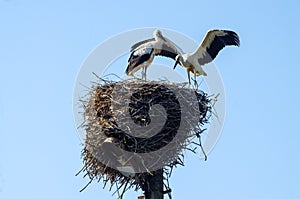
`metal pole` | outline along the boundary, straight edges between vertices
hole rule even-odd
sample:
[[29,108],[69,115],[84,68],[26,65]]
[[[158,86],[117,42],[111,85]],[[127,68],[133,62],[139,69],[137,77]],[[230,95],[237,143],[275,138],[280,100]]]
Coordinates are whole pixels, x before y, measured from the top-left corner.
[[146,181],[147,185],[144,191],[145,199],[163,199],[163,169],[159,169],[159,170],[153,172],[152,175],[149,174]]

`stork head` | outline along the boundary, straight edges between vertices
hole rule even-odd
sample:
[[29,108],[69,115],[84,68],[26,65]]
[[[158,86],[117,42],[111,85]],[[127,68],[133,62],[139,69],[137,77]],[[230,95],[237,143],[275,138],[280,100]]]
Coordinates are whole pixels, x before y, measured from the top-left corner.
[[160,30],[156,29],[157,30],[154,30],[153,34],[154,38],[163,38],[162,34]]
[[178,64],[182,65],[183,59],[183,58],[179,53],[175,58],[175,63],[173,69],[175,69],[177,65]]

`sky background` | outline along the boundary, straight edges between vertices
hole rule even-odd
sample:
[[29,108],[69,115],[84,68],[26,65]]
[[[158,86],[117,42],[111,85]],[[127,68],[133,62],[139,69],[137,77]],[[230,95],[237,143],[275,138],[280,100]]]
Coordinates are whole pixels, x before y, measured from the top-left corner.
[[[82,147],[73,118],[72,101],[74,84],[81,65],[90,52],[99,44],[114,35],[129,30],[146,27],[168,28],[182,33],[200,42],[208,29],[233,29],[240,35],[241,47],[223,50],[214,62],[222,77],[226,92],[227,109],[224,127],[219,141],[205,162],[194,154],[186,153],[186,166],[177,168],[170,179],[173,198],[217,198],[230,199],[234,198],[253,199],[300,199],[299,187],[300,183],[299,128],[299,113],[300,109],[298,48],[300,43],[298,37],[300,30],[299,1],[242,1],[238,0],[216,1],[125,1],[121,2],[113,1],[42,1],[0,0],[0,199],[23,198],[29,199],[42,198],[71,198],[75,199],[88,198],[117,198],[107,189],[102,189],[102,184],[92,183],[83,193],[78,192],[89,180],[74,176],[82,167],[80,156]],[[124,196],[128,198],[135,198],[142,193],[131,191]],[[125,66],[116,70],[125,70]]]

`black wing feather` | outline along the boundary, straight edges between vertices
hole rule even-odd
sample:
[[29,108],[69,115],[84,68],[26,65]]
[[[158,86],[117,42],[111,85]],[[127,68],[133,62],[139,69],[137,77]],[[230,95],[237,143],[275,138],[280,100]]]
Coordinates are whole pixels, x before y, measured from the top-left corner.
[[162,47],[162,49],[158,50],[158,52],[154,55],[158,55],[167,57],[171,58],[175,60],[175,58],[178,54],[182,53],[177,50],[174,49],[176,48],[172,48],[165,44],[163,44]]
[[153,38],[149,39],[148,39],[135,43],[132,47],[131,45],[131,49],[130,52],[134,51],[136,49],[140,46],[148,42],[155,41],[155,39]]
[[153,49],[149,52],[151,53],[147,53],[140,55],[135,55],[135,51],[132,52],[128,60],[128,65],[126,69],[126,74],[129,75],[129,73],[136,69],[136,67],[137,67],[142,64],[146,61],[149,60],[154,49]]
[[235,32],[227,30],[225,30],[223,31],[227,34],[223,36],[218,36],[216,35],[211,44],[206,49],[207,54],[205,54],[202,58],[198,59],[199,63],[202,65],[203,65],[212,61],[225,46],[233,45],[238,46],[240,45],[240,41],[238,36]]

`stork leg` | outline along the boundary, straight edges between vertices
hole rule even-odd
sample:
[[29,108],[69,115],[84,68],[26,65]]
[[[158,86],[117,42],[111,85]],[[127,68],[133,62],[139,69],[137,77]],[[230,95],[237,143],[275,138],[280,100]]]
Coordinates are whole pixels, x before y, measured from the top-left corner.
[[142,80],[145,80],[146,82],[146,69],[145,62],[142,67]]
[[145,64],[144,66],[144,77],[145,79],[144,80],[146,81],[146,74],[147,68]]
[[190,80],[190,72],[191,71],[187,70],[188,78],[188,82],[189,88],[191,83]]
[[141,71],[142,76],[142,80],[144,80],[145,72],[144,73],[145,67],[143,63],[142,68],[142,73]]
[[198,88],[198,84],[196,78],[196,71],[194,69],[194,87],[196,91]]

